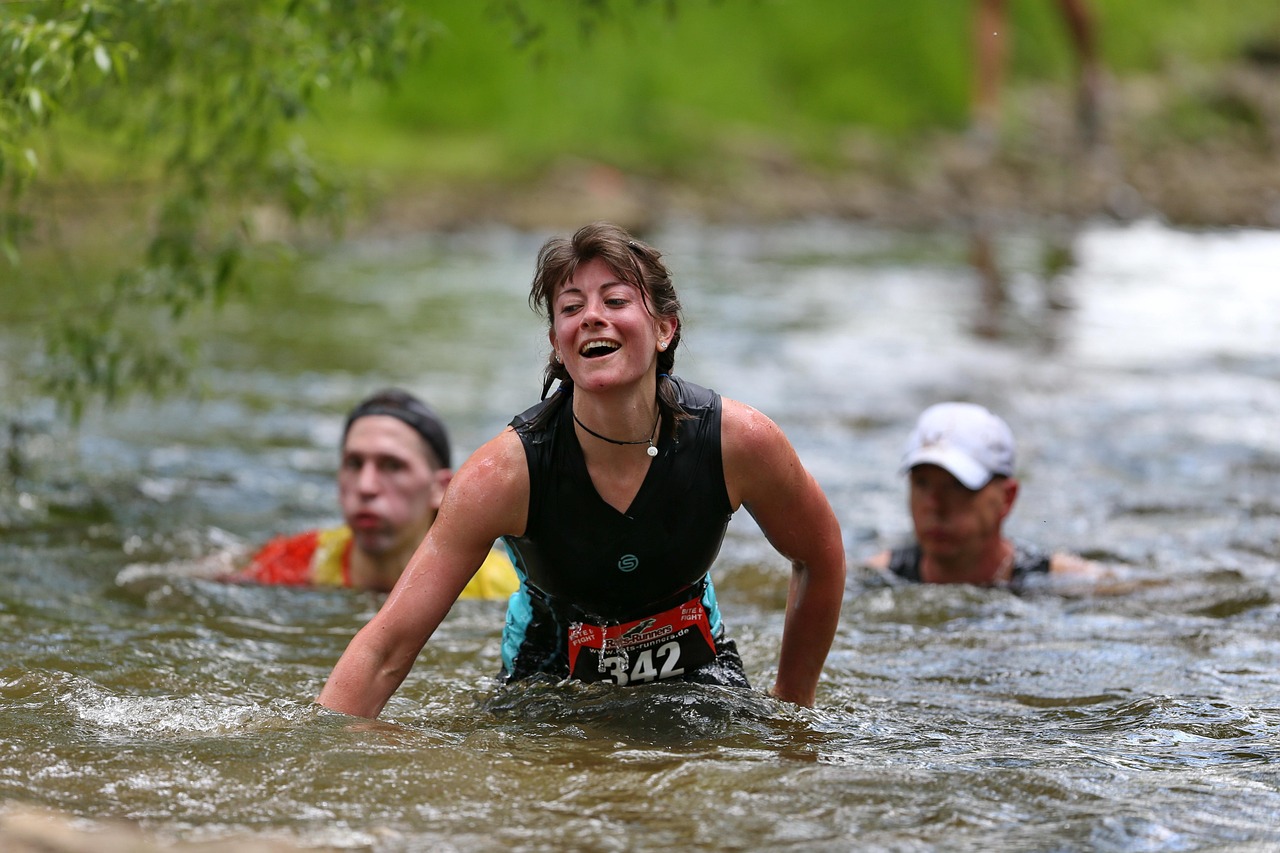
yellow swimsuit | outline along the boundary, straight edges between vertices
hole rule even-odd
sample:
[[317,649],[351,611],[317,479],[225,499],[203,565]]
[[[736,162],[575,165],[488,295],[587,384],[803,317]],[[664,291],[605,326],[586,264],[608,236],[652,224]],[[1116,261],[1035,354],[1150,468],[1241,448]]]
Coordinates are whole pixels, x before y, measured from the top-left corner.
[[[350,587],[350,560],[353,538],[351,528],[344,526],[279,537],[266,543],[254,557],[244,577],[264,584]],[[510,560],[504,550],[494,547],[461,593],[460,598],[502,600],[518,590],[519,583]]]

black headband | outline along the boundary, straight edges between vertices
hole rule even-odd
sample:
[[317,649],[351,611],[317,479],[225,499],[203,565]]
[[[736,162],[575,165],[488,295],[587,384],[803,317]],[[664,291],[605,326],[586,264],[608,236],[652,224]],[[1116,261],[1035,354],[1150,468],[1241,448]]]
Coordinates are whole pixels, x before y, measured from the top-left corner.
[[343,433],[344,442],[353,422],[359,418],[372,415],[384,415],[394,417],[414,429],[425,441],[445,468],[451,468],[451,456],[449,439],[443,423],[427,405],[411,396],[406,394],[393,396],[376,395],[360,404],[348,414]]

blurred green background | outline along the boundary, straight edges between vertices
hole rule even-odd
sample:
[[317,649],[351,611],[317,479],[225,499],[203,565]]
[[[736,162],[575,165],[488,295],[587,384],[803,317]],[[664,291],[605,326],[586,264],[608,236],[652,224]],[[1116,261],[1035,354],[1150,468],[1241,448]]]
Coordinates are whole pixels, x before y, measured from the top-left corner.
[[[719,168],[741,146],[772,144],[816,167],[837,161],[840,132],[853,126],[894,139],[965,128],[972,69],[971,3],[954,0],[682,0],[678,2],[479,2],[475,0],[418,0],[417,5],[438,23],[425,53],[391,93],[368,84],[323,102],[305,134],[318,154],[350,167],[379,173],[390,178],[528,178],[561,157],[582,157],[657,176]],[[1184,68],[1219,65],[1280,39],[1280,3],[1268,0],[1096,0],[1100,50],[1109,75],[1177,74]],[[1050,0],[1009,0],[1009,87],[1036,82],[1071,84],[1072,58],[1059,10]]]
[[[138,0],[76,3],[0,0],[0,122],[0,210],[0,251],[8,256],[5,320],[36,333],[16,373],[72,405],[100,393],[110,401],[140,387],[153,391],[187,382],[182,326],[229,301],[247,300],[290,272],[294,249],[330,245],[333,224],[417,232],[496,221],[541,230],[606,217],[639,229],[666,215],[877,218],[898,227],[1006,217],[1161,216],[1180,225],[1280,225],[1280,3],[1275,0],[1091,0],[1104,74],[1105,155],[1083,164],[1072,123],[1076,61],[1058,0],[1006,0],[1007,67],[998,139],[977,158],[968,149],[974,69],[974,0],[229,0],[209,4]],[[101,38],[94,48],[71,33]]]

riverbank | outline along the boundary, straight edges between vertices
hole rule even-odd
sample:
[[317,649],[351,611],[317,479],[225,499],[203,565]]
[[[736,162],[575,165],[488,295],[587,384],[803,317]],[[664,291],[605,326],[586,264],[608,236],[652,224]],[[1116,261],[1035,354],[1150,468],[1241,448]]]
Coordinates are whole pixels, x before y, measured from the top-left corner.
[[596,218],[613,219],[639,230],[654,222],[686,218],[715,222],[779,221],[828,216],[902,229],[965,225],[979,219],[989,226],[1029,219],[1156,218],[1184,227],[1280,227],[1280,65],[1264,59],[1217,71],[1171,73],[1161,77],[1111,81],[1104,94],[1101,139],[1094,147],[1081,144],[1069,94],[1057,85],[1020,90],[1007,98],[1003,128],[996,140],[943,132],[909,141],[887,141],[851,129],[841,142],[842,161],[818,170],[765,139],[727,142],[714,172],[663,178],[624,172],[602,163],[566,160],[536,180],[517,186],[479,181],[424,185],[397,181],[394,190],[372,186],[367,206],[350,224],[356,232],[402,233],[502,224],[523,228],[566,228]]
[[172,842],[152,837],[134,822],[121,820],[89,821],[64,813],[13,803],[0,804],[0,848],[9,853],[156,853],[182,851],[194,853],[291,853],[305,849],[315,853],[323,853],[323,848],[303,848],[287,841],[243,836],[221,840],[194,842]]

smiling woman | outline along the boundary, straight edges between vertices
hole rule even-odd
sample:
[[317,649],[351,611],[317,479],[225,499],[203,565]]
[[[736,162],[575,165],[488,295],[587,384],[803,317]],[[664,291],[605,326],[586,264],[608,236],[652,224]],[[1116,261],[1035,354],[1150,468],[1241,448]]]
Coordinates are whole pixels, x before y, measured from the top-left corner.
[[733,513],[744,505],[774,546],[792,565],[791,591],[773,695],[800,704],[811,705],[838,618],[844,586],[844,557],[840,530],[831,506],[779,427],[754,409],[671,375],[681,330],[681,306],[661,254],[610,223],[596,223],[545,243],[539,254],[529,303],[548,317],[550,350],[541,400],[470,457],[452,481],[431,530],[378,615],[356,635],[319,696],[321,704],[350,714],[377,716],[496,539],[502,537],[514,555],[521,588],[510,600],[503,639],[503,680],[514,681],[537,676],[621,685],[673,680],[746,688],[748,684],[735,644],[728,638],[709,573]]

